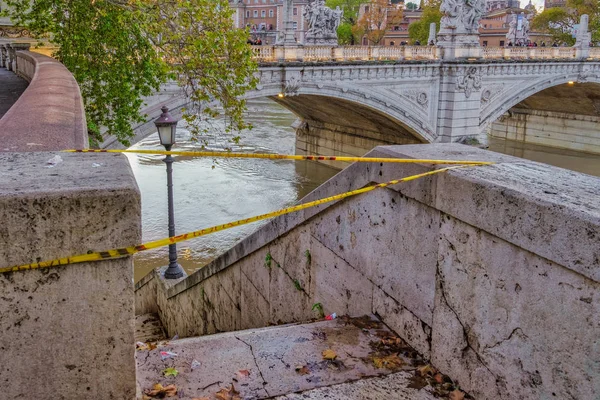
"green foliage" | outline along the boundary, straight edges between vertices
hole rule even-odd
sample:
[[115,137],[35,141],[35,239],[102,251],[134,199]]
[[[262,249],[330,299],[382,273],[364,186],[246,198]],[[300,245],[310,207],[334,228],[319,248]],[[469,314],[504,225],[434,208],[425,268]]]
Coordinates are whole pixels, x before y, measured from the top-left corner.
[[361,3],[365,3],[365,0],[326,0],[326,6],[334,9],[339,6],[343,11],[342,18],[342,23],[347,23],[351,25],[355,25],[358,19],[359,10]]
[[567,0],[566,7],[562,8],[555,7],[546,9],[542,12],[534,17],[531,25],[534,30],[551,34],[555,42],[573,45],[576,39],[572,37],[573,27],[579,23],[581,15],[585,14],[589,15],[589,31],[592,32],[592,42],[600,42],[600,6],[596,0]]
[[176,377],[179,373],[180,372],[176,369],[172,367],[171,367],[163,370],[163,375],[166,377],[171,377],[169,376]]
[[418,5],[416,3],[412,2],[408,2],[406,5],[406,9],[409,10],[413,11],[418,9]]
[[[245,102],[238,97],[257,83],[253,75],[257,68],[251,59],[251,51],[246,44],[246,31],[232,29],[232,13],[227,0],[176,0],[170,1],[126,0],[97,0],[93,2],[77,0],[6,0],[7,7],[4,12],[18,25],[26,27],[37,37],[48,37],[58,48],[54,56],[70,70],[79,84],[82,93],[92,144],[100,142],[100,127],[106,128],[108,133],[114,135],[126,146],[133,135],[131,125],[146,120],[146,116],[140,114],[143,98],[156,92],[162,84],[171,79],[177,80],[193,100],[194,106],[187,109],[186,120],[196,128],[202,118],[214,118],[217,114],[215,108],[206,106],[207,101],[217,100],[227,118],[227,131],[238,130],[246,127],[243,121]],[[194,133],[201,133],[199,127]]]
[[312,311],[317,311],[319,315],[320,318],[324,318],[325,316],[325,315],[322,303],[319,302],[312,305]]
[[339,44],[344,45],[353,45],[360,42],[360,38],[357,38],[352,32],[352,28],[357,24],[360,5],[365,0],[326,0],[326,5],[333,9],[340,7],[343,11],[341,22],[337,31]]
[[296,290],[301,291],[303,291],[303,289],[298,279],[295,279],[293,282],[296,289]]
[[338,37],[338,41],[340,45],[354,45],[357,41],[353,34],[352,29],[352,25],[344,22],[340,24],[337,31]]
[[[266,267],[270,269],[271,267],[272,260],[273,260],[270,252],[268,252],[265,258],[265,264],[264,262],[265,267]],[[278,265],[279,267],[279,264]]]
[[441,0],[431,0],[426,2],[423,8],[423,12],[420,20],[409,25],[408,30],[411,44],[418,40],[422,44],[426,46],[429,34],[429,27],[432,22],[436,23],[436,34],[440,28],[440,21],[443,13],[440,10]]
[[310,251],[307,249],[304,254],[307,260],[307,263],[310,265],[312,262],[312,257]]

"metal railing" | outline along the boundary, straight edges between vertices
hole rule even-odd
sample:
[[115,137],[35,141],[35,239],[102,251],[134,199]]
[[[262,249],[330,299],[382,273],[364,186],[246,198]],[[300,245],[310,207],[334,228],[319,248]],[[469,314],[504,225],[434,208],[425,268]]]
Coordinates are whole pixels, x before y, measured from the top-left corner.
[[[441,58],[440,47],[433,46],[308,46],[293,49],[293,61],[311,62],[326,61],[358,61],[387,60],[391,61],[414,60],[437,60]],[[575,59],[577,55],[577,49],[573,47],[482,47],[481,55],[483,59],[525,60],[530,59]],[[252,46],[255,60],[261,62],[274,62],[280,59],[289,59],[285,56],[287,49],[274,46]],[[589,58],[600,59],[600,48],[591,48],[589,52]]]

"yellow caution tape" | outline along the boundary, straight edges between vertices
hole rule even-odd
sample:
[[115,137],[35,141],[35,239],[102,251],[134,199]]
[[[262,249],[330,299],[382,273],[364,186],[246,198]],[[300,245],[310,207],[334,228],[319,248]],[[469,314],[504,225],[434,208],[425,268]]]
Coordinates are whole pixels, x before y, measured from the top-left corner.
[[368,192],[378,188],[384,188],[388,186],[421,178],[454,169],[475,166],[473,165],[447,167],[383,183],[378,184],[298,205],[265,214],[260,215],[187,233],[134,246],[73,256],[35,263],[10,267],[0,268],[0,273],[4,273],[60,266],[70,264],[119,258],[135,254],[139,252],[166,246],[227,229],[294,212],[302,210],[329,202],[343,199],[352,196]]
[[242,158],[266,159],[287,160],[307,160],[330,161],[359,162],[399,163],[416,163],[439,164],[456,165],[454,164],[467,165],[490,165],[494,162],[481,161],[451,160],[415,159],[387,158],[359,157],[337,156],[292,155],[276,154],[252,153],[218,152],[212,151],[172,151],[150,150],[110,150],[84,149],[82,150],[64,150],[64,152],[99,153],[126,153],[185,156],[201,157]]

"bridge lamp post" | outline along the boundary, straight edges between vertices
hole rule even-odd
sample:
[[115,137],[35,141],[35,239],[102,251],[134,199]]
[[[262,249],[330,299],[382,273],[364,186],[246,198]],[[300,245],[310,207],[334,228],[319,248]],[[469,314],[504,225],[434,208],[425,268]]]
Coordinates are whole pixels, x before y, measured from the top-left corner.
[[[169,114],[167,106],[161,107],[162,113],[154,122],[158,132],[161,144],[165,147],[166,151],[170,151],[176,140],[176,132],[178,120],[175,119]],[[169,153],[164,159],[167,169],[168,208],[168,223],[169,237],[175,236],[174,210],[173,203],[173,189],[172,168],[173,158]],[[181,278],[184,274],[182,267],[177,262],[177,256],[176,243],[169,244],[169,264],[164,275],[166,279],[174,279]]]

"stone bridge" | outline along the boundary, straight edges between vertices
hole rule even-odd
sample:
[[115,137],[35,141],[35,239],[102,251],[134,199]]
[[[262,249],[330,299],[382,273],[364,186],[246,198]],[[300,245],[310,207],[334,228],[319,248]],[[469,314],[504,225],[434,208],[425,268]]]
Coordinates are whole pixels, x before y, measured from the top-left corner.
[[[437,46],[397,47],[333,47],[279,48],[275,46],[255,46],[255,55],[259,65],[259,82],[256,89],[246,94],[247,99],[268,97],[300,117],[296,123],[298,153],[361,155],[377,145],[415,143],[461,142],[475,140],[485,144],[489,135],[557,147],[600,153],[600,86],[600,48],[592,48],[582,52],[575,48],[483,48],[480,58],[445,60]],[[171,85],[149,100],[146,111],[151,118],[159,112],[160,105],[166,103],[176,110],[187,103],[175,85]],[[151,122],[138,126],[135,142],[155,130]],[[116,143],[107,141],[104,147],[116,147]]]

